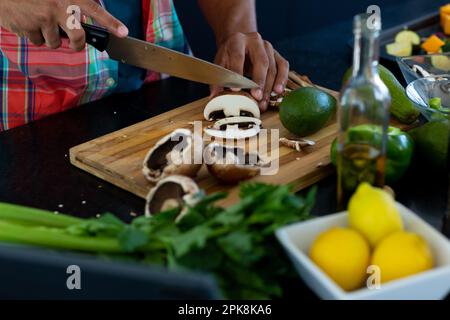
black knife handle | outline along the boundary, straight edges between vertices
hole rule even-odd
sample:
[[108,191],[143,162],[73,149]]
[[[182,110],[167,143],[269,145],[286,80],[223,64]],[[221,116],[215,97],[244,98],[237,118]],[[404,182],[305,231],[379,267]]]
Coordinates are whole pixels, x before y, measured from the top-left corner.
[[[94,47],[98,50],[102,52],[106,50],[109,41],[110,33],[106,29],[96,26],[88,24],[81,23],[86,35],[86,42]],[[68,37],[65,31],[60,28],[60,35],[65,38]]]

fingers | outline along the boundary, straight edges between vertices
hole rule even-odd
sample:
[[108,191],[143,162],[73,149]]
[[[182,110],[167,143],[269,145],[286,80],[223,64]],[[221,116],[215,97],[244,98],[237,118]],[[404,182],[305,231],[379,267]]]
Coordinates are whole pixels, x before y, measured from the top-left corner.
[[69,40],[69,44],[70,48],[76,51],[80,51],[84,49],[85,47],[85,33],[83,29],[72,29],[68,28],[63,24],[61,24],[61,28],[65,31],[67,35]]
[[39,46],[43,45],[45,42],[45,40],[41,32],[39,31],[32,31],[25,34],[25,37],[29,39],[29,41],[33,43],[34,45]]
[[45,45],[50,48],[55,49],[60,47],[61,46],[61,42],[58,25],[53,23],[49,23],[47,24],[42,26],[41,31],[43,36],[45,40]]
[[84,14],[94,19],[98,23],[116,36],[119,37],[126,37],[128,34],[128,28],[121,22],[110,14],[103,8],[97,3],[92,0],[80,0],[80,7],[83,13]]
[[267,74],[265,82],[265,85],[263,93],[263,98],[259,104],[261,111],[266,111],[267,109],[271,94],[273,90],[274,83],[277,73],[277,67],[274,54],[274,50],[272,46],[269,42],[265,41],[265,46],[267,54],[269,61],[269,65]]
[[[215,60],[215,63],[240,74],[244,74],[244,70],[251,73],[253,81],[257,83],[259,87],[258,89],[252,89],[251,94],[258,101],[261,111],[265,111],[268,107],[271,95],[273,91],[280,94],[283,92],[287,83],[289,70],[289,64],[273,47],[269,42],[263,40],[258,33],[245,34],[239,33],[234,35],[221,45]],[[216,86],[211,86],[211,97],[216,95],[223,89]]]
[[[67,37],[69,40],[69,47],[74,50],[76,51],[80,51],[84,49],[85,47],[85,33],[82,27],[70,27],[68,26],[66,21],[68,16],[64,14],[59,17],[59,24],[60,28],[64,30],[64,31],[67,35]],[[83,21],[83,16],[81,18]]]
[[285,59],[276,51],[275,50],[275,55],[274,57],[276,62],[277,68],[277,73],[273,89],[276,93],[281,94],[284,90],[286,86],[288,78],[290,66],[289,67],[289,62]]
[[259,41],[254,44],[254,48],[249,50],[249,54],[252,65],[252,77],[254,82],[259,85],[259,89],[252,89],[251,93],[256,100],[261,101],[263,98],[263,90],[265,87],[265,83],[269,66],[269,59],[268,57],[262,41]]

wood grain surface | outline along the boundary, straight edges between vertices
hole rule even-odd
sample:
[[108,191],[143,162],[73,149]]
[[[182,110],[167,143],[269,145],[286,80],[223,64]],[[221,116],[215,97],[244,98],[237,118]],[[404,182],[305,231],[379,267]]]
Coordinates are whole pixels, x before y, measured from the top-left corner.
[[[73,165],[119,187],[139,196],[144,199],[153,185],[145,179],[142,173],[142,167],[145,156],[151,147],[155,145],[157,141],[177,128],[186,128],[193,129],[192,122],[203,120],[203,109],[207,102],[206,98],[191,103],[123,129],[74,147],[70,151],[70,160]],[[260,175],[251,180],[274,184],[291,184],[296,192],[319,181],[333,172],[329,157],[330,145],[337,133],[337,125],[334,119],[324,129],[306,138],[317,142],[314,146],[304,148],[299,152],[291,148],[279,145],[278,141],[272,145],[269,138],[267,157],[279,163],[279,168],[276,174]],[[222,204],[227,205],[234,203],[238,198],[239,185],[225,185],[211,176],[204,165],[195,180],[207,193],[225,190],[231,194]],[[268,130],[279,129],[279,137],[293,137],[280,123],[277,110],[270,110],[262,115],[263,128]],[[291,72],[288,87],[294,89],[303,86],[315,86],[305,77]],[[318,87],[337,97],[338,93],[329,89]],[[211,124],[203,121],[204,127]]]

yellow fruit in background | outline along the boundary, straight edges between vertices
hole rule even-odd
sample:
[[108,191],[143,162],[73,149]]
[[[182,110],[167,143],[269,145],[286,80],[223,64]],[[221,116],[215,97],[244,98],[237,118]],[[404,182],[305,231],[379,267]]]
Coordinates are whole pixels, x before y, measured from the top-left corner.
[[345,290],[349,291],[357,289],[363,286],[367,276],[366,272],[370,261],[370,248],[365,238],[356,231],[346,228],[333,228],[321,234],[320,234],[313,244],[310,250],[310,258],[331,278],[340,286]]
[[375,265],[379,267],[381,272],[381,282],[383,283],[422,272],[433,267],[433,259],[432,254],[425,240],[418,235],[410,232],[396,232],[383,239],[376,248],[372,256],[371,265]]
[[399,213],[392,195],[381,189],[373,187],[367,183],[361,183],[354,194],[350,199],[348,209],[349,221],[349,225],[366,237],[372,247],[375,247],[378,242],[391,233],[403,230],[403,225],[401,217]]

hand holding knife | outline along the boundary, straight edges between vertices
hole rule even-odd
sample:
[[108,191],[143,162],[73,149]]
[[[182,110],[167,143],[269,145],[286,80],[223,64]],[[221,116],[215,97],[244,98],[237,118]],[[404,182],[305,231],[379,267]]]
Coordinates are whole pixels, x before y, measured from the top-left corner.
[[[145,69],[168,74],[177,77],[201,83],[231,88],[236,88],[249,89],[258,88],[257,84],[241,75],[209,62],[163,47],[131,37],[119,38],[109,32],[105,29],[92,25],[81,23],[86,35],[86,42],[100,51],[105,51],[109,54],[110,58],[121,62]],[[60,32],[63,36],[65,32]]]

